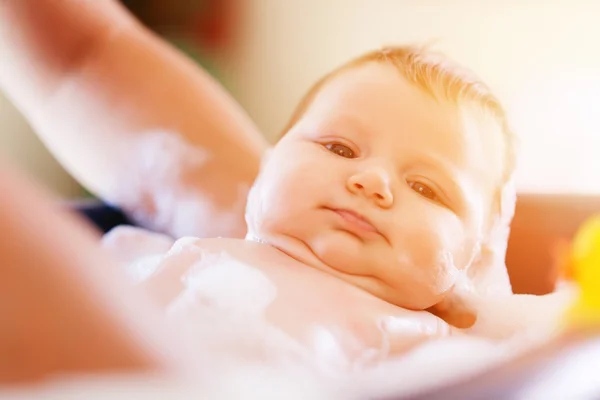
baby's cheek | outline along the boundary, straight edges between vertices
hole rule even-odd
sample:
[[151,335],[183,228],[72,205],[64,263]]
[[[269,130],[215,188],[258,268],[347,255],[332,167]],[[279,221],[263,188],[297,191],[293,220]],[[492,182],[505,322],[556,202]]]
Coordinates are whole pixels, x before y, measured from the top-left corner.
[[465,262],[464,252],[465,248],[464,237],[464,230],[457,218],[444,212],[432,213],[429,216],[425,215],[420,224],[407,239],[412,257],[421,269],[425,277],[436,290],[443,290],[453,283],[458,270],[462,269]]
[[299,163],[286,163],[279,157],[270,161],[259,177],[249,199],[246,215],[250,232],[257,236],[264,238],[274,235],[283,234],[290,234],[290,228],[301,228],[302,219],[300,214],[311,207],[311,195],[318,191],[313,188],[314,182],[310,178],[309,171]]
[[[264,239],[274,232],[280,231],[284,225],[285,214],[288,214],[286,209],[289,205],[288,200],[276,181],[270,180],[268,176],[263,176],[254,186],[249,197],[246,212],[246,218],[249,233],[257,238]],[[279,201],[274,200],[279,198]]]

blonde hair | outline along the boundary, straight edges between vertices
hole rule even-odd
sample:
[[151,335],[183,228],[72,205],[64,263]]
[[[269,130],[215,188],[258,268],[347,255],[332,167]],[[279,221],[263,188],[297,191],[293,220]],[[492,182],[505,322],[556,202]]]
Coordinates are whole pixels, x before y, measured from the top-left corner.
[[338,67],[324,76],[315,83],[304,96],[296,107],[281,136],[291,129],[307,110],[317,94],[327,82],[343,71],[371,62],[386,63],[394,66],[403,77],[437,100],[450,102],[456,104],[467,102],[477,106],[484,112],[490,115],[500,128],[504,138],[505,148],[505,168],[501,184],[508,183],[515,167],[515,138],[508,125],[505,111],[491,89],[469,70],[459,66],[443,55],[429,50],[422,46],[397,46],[384,48],[366,53]]

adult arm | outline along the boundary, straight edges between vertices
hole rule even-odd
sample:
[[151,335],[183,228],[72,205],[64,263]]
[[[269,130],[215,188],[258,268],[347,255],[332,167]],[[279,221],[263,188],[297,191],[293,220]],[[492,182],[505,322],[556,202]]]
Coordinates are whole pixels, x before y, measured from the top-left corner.
[[144,226],[176,236],[193,235],[202,237],[221,236],[241,237],[245,234],[244,211],[246,192],[258,173],[260,158],[268,144],[240,107],[211,76],[143,27],[119,4],[112,0],[0,0],[0,86],[20,109],[48,147],[69,172],[93,193],[131,213],[132,217]]

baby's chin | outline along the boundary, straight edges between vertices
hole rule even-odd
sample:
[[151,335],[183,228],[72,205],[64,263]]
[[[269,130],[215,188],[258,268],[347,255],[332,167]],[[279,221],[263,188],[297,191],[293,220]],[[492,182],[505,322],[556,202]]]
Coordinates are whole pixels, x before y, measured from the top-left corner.
[[354,255],[350,252],[338,255],[334,252],[321,252],[311,249],[309,254],[303,257],[297,255],[293,258],[301,260],[305,263],[337,277],[369,294],[397,307],[418,311],[425,310],[443,301],[448,291],[448,286],[445,279],[428,281],[415,270],[411,273],[404,273],[402,278],[395,276],[395,281],[387,280],[385,274],[378,273],[393,263],[392,256],[387,261],[384,256],[377,260],[373,257],[364,257],[364,255]]
[[[448,283],[450,277],[432,276],[428,274],[419,274],[424,270],[413,265],[397,265],[391,269],[404,272],[396,273],[390,270],[390,266],[398,263],[392,255],[384,256],[385,249],[362,246],[351,239],[320,235],[309,239],[299,238],[292,235],[278,234],[250,231],[247,236],[248,239],[271,245],[295,260],[310,267],[320,270],[336,277],[392,305],[411,310],[426,310],[442,302],[451,287]],[[389,280],[386,276],[392,276],[395,280]]]
[[[455,268],[451,265],[441,264],[434,267],[424,268],[422,263],[418,263],[409,256],[398,257],[397,252],[388,245],[372,244],[359,244],[351,239],[343,240],[328,240],[322,237],[323,240],[311,240],[311,246],[312,250],[322,264],[326,265],[329,270],[387,302],[401,307],[416,310],[424,310],[442,301],[454,285],[456,278]],[[427,260],[428,265],[434,261]]]

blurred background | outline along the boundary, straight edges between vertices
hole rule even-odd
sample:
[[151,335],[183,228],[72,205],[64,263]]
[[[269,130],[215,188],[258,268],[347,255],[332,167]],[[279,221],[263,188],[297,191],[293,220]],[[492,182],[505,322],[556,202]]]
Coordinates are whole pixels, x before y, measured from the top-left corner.
[[[600,23],[600,4],[590,0],[419,0],[122,0],[125,5],[149,27],[189,55],[221,81],[243,106],[269,139],[276,139],[296,103],[310,85],[326,71],[365,50],[396,43],[433,42],[437,48],[473,69],[492,86],[508,108],[513,127],[521,139],[521,160],[518,178],[519,190],[524,193],[555,193],[600,194],[600,117]],[[65,197],[81,196],[82,190],[51,157],[15,108],[0,93],[0,152],[29,172],[48,188]]]

